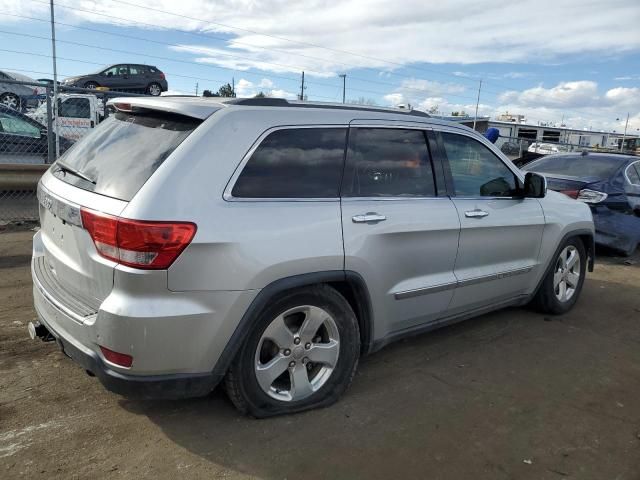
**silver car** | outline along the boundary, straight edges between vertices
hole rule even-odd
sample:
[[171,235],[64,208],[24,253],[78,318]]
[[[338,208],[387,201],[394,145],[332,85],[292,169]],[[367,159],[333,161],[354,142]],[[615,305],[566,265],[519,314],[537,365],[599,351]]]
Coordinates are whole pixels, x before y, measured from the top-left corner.
[[[35,80],[23,75],[11,72],[4,71],[0,71],[0,104],[13,109],[19,110],[28,101],[26,97],[33,97],[39,93],[38,88],[28,85],[24,85],[12,83],[7,83],[6,80],[13,81],[18,81],[35,83]],[[37,104],[37,101],[33,100],[32,99],[31,104]]]
[[206,395],[222,381],[238,410],[259,417],[299,411],[334,403],[353,380],[359,358],[395,340],[505,307],[532,304],[542,312],[562,315],[574,306],[593,262],[594,225],[588,205],[547,189],[544,177],[534,173],[523,174],[492,144],[472,130],[413,111],[293,102],[277,99],[216,99],[165,97],[112,100],[116,113],[76,144],[43,177],[39,186],[41,228],[34,238],[32,267],[34,300],[39,322],[29,325],[31,336],[56,341],[67,354],[112,391],[132,396],[169,398]]

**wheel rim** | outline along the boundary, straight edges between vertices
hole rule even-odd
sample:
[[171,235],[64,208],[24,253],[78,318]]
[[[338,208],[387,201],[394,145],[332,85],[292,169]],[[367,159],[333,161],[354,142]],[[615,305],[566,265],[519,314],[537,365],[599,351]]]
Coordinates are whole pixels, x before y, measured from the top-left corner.
[[86,85],[86,88],[89,89],[96,89],[98,85],[93,83],[90,83]]
[[157,96],[161,94],[161,90],[159,85],[155,84],[153,84],[149,86],[149,93],[154,96]]
[[573,297],[578,287],[580,279],[580,270],[581,264],[579,252],[575,246],[569,245],[563,249],[558,258],[555,266],[553,282],[555,296],[561,302],[567,302]]
[[19,99],[14,95],[4,95],[0,101],[0,103],[1,103],[6,106],[13,109],[17,109],[19,104]]
[[316,306],[302,305],[285,311],[273,320],[262,334],[255,353],[254,369],[257,381],[263,391],[272,398],[282,401],[290,402],[304,399],[323,387],[331,376],[337,364],[340,347],[339,333],[336,322],[328,312]]

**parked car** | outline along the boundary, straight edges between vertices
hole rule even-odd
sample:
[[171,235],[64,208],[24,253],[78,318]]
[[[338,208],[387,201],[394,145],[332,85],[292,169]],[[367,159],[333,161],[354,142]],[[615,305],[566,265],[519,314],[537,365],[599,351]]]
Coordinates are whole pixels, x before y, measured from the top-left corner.
[[542,174],[546,177],[549,187],[587,204],[591,207],[596,230],[595,242],[630,256],[637,248],[640,241],[640,158],[635,156],[605,153],[585,153],[563,154],[545,156],[525,166],[523,170]]
[[[0,163],[42,164],[47,162],[48,154],[48,134],[46,126],[23,114],[13,109],[0,105]],[[65,152],[74,142],[60,136],[59,143],[61,152]]]
[[134,64],[117,64],[108,67],[100,71],[87,75],[67,78],[63,81],[63,85],[91,89],[95,89],[99,87],[107,87],[112,90],[127,91],[142,91],[154,96],[158,96],[163,92],[168,90],[168,84],[164,74],[158,68],[154,66]]
[[[104,115],[104,108],[102,100],[91,94],[70,93],[72,94],[58,94],[58,117],[57,126],[53,124],[54,132],[57,127],[60,135],[75,141],[87,134],[90,131],[101,121]],[[43,124],[47,122],[47,104],[43,103],[35,110],[27,114],[31,117]]]
[[37,87],[3,82],[5,80],[31,82],[36,82],[32,79],[23,75],[6,71],[0,71],[0,105],[11,108],[15,110],[19,110],[28,105],[36,106],[38,103],[34,96],[38,95]]
[[550,143],[546,143],[534,142],[528,147],[527,151],[531,153],[548,154],[563,152],[567,152],[568,150],[567,146],[556,144]]
[[589,207],[556,192],[546,192],[543,176],[522,173],[492,144],[474,130],[413,111],[289,102],[283,99],[133,98],[112,100],[117,111],[84,137],[42,177],[39,187],[41,230],[34,236],[32,268],[35,307],[40,321],[29,326],[31,336],[57,340],[65,352],[112,391],[146,397],[177,397],[206,395],[224,378],[227,393],[240,411],[260,417],[324,406],[334,402],[351,383],[360,357],[396,340],[502,307],[534,303],[543,313],[567,313],[577,301],[588,269],[593,265],[593,224]]
[[500,149],[504,154],[509,155],[518,155],[520,152],[520,145],[518,142],[512,141],[506,141],[501,145]]

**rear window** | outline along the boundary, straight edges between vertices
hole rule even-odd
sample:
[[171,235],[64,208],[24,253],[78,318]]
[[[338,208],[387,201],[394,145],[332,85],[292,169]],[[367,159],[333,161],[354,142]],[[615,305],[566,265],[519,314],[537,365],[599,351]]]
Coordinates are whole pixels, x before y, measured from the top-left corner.
[[621,165],[625,162],[624,158],[614,156],[594,155],[581,155],[577,156],[569,155],[555,156],[551,155],[535,161],[524,167],[523,170],[551,174],[583,178],[590,177],[607,178],[614,174]]
[[161,112],[130,113],[116,112],[83,138],[61,157],[61,162],[92,181],[86,180],[54,166],[52,173],[64,181],[80,188],[111,197],[127,201],[131,199],[164,161],[175,149],[202,121],[189,117]]

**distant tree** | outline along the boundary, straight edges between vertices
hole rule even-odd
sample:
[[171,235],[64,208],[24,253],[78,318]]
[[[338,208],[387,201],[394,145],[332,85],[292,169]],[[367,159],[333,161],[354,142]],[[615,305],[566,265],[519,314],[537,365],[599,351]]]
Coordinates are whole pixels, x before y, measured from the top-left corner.
[[452,112],[451,111],[451,116],[459,116],[460,114],[460,112],[456,111]]
[[254,97],[255,98],[264,98],[267,96],[261,91],[257,93]]
[[223,97],[234,97],[235,95],[232,86],[228,83],[224,85],[219,88],[218,92],[218,96]]
[[435,105],[428,109],[427,113],[432,114],[437,114],[439,106],[437,105]]
[[362,105],[372,106],[376,106],[377,104],[375,100],[370,98],[366,98],[362,96],[355,100],[349,100],[350,105],[351,104]]
[[212,92],[209,90],[204,90],[202,94],[203,97],[218,97],[219,95],[220,94]]

